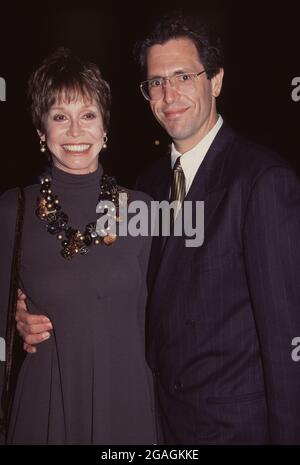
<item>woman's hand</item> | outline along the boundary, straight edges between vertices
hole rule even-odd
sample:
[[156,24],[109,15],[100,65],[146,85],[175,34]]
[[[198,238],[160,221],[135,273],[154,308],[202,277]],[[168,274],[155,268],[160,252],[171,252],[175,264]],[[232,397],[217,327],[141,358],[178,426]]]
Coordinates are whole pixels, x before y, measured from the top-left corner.
[[25,300],[26,300],[26,296],[19,288],[18,292],[17,309],[16,313],[17,329],[20,335],[24,341],[24,349],[29,353],[36,353],[37,349],[34,345],[44,341],[50,337],[50,333],[49,331],[53,329],[51,322],[46,316],[42,315],[35,315],[28,313],[28,312]]

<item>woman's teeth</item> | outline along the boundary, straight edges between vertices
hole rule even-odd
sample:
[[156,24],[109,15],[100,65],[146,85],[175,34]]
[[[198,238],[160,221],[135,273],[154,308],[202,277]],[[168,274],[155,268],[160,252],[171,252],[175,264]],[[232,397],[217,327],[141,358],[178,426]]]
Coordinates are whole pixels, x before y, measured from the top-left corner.
[[81,144],[79,145],[63,145],[63,147],[66,151],[73,152],[83,152],[89,149],[92,146],[89,144]]

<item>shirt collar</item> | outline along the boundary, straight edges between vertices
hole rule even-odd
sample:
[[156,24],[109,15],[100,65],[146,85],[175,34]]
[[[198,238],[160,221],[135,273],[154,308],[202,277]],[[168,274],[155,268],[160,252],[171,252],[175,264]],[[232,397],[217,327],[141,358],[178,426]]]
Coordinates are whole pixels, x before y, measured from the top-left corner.
[[179,155],[181,158],[181,166],[185,175],[186,187],[187,192],[192,182],[197,171],[210,147],[213,141],[221,127],[223,123],[223,119],[221,115],[218,115],[218,119],[216,123],[213,127],[201,141],[195,146],[190,150],[182,154],[177,151],[173,143],[172,142],[171,155],[171,167],[173,168]]

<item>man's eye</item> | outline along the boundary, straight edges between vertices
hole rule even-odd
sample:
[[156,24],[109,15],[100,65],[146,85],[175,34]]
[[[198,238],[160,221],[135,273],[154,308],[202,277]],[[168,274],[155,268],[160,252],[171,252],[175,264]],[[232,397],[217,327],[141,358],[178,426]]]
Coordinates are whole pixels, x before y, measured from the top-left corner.
[[149,81],[149,84],[150,88],[156,87],[160,87],[162,84],[162,80],[158,79],[154,79],[156,80]]
[[56,121],[64,121],[66,119],[65,115],[61,114],[58,114],[54,115],[53,119]]
[[187,81],[191,78],[190,74],[180,74],[182,75],[178,75],[177,78],[180,81]]

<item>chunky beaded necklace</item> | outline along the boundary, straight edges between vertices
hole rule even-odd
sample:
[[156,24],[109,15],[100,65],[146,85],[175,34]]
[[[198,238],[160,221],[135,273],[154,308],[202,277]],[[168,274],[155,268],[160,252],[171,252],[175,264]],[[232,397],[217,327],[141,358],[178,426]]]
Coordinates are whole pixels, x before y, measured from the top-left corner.
[[[103,236],[99,236],[96,230],[96,223],[94,222],[87,224],[83,233],[76,229],[74,229],[68,225],[68,215],[62,211],[58,197],[52,192],[50,176],[45,176],[41,178],[41,187],[40,191],[41,195],[37,200],[39,206],[36,210],[36,214],[38,218],[46,222],[46,229],[51,235],[56,235],[62,246],[61,254],[63,258],[70,259],[79,254],[84,255],[88,253],[91,246],[101,244],[112,245],[116,240],[118,236],[107,234]],[[100,192],[98,200],[100,202],[102,200],[113,202],[114,208],[107,206],[105,213],[113,217],[118,223],[119,219],[119,193],[122,192],[118,187],[115,178],[103,175],[100,182]]]

